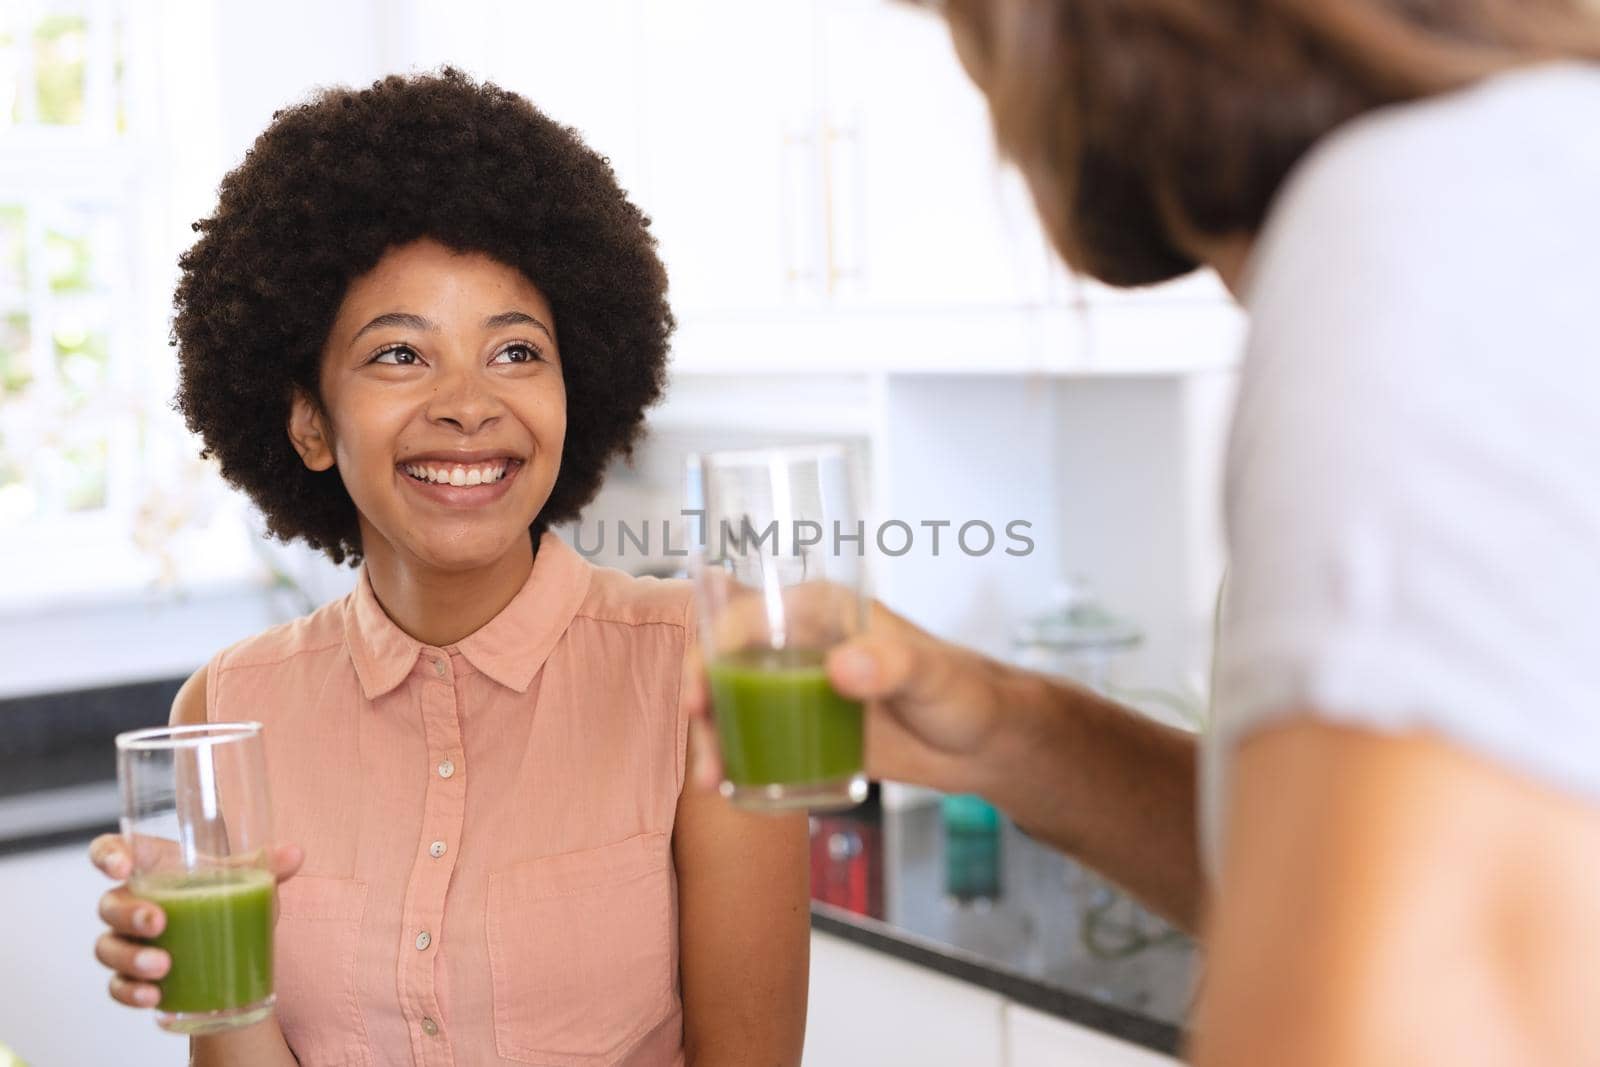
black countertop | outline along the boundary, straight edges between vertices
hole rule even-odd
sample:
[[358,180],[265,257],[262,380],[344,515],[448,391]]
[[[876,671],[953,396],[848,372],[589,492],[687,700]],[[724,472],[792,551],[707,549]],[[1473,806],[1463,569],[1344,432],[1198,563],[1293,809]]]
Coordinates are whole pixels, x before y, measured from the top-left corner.
[[[992,900],[956,901],[945,892],[945,830],[937,802],[888,811],[877,804],[873,801],[849,814],[816,817],[813,830],[813,928],[998,993],[1016,1002],[1160,1052],[1176,1052],[1190,996],[1193,944],[1151,917],[1095,876],[1001,821],[999,894]],[[113,738],[119,731],[163,723],[181,678],[166,681],[0,700],[0,855],[80,841],[116,827],[117,803]]]
[[0,855],[63,843],[114,828],[118,813],[114,740],[118,732],[167,723],[172,700],[184,679],[164,680],[0,700]]
[[[999,894],[992,900],[959,901],[946,894],[945,833],[940,807],[936,801],[900,810],[881,810],[869,805],[853,815],[820,817],[813,820],[813,894],[812,927],[999,993],[1011,1000],[1159,1052],[1175,1054],[1190,999],[1194,943],[1142,909],[1091,872],[1027,837],[1003,819],[1000,828]],[[839,847],[838,836],[855,833],[865,840],[864,853],[877,847],[881,858],[852,880],[839,869],[857,847]],[[861,881],[877,882],[862,892]]]

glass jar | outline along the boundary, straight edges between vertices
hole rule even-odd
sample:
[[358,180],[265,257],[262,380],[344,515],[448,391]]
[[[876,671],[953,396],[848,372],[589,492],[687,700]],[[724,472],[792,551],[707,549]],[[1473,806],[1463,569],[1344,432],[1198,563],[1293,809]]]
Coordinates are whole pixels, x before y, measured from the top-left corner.
[[1013,635],[1013,645],[1018,663],[1030,669],[1065,677],[1104,694],[1113,682],[1113,661],[1140,646],[1144,637],[1136,624],[1114,615],[1099,602],[1086,579],[1075,577],[1056,586],[1049,611],[1018,624]]

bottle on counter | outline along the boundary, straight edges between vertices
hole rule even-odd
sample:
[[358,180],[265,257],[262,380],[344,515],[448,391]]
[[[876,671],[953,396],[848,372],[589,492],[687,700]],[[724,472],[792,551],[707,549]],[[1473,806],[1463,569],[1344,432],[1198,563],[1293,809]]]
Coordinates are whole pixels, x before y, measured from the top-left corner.
[[977,795],[958,794],[943,796],[941,804],[945,849],[945,891],[948,898],[963,904],[995,901],[1000,897],[1001,816],[995,808]]

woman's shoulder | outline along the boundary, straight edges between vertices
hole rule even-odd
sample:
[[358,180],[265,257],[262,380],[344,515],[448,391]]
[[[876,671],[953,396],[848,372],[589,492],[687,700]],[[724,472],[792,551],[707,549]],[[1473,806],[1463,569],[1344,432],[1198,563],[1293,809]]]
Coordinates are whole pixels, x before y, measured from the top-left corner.
[[226,647],[214,657],[212,671],[216,672],[240,669],[275,666],[305,655],[312,655],[342,648],[345,641],[345,622],[349,596],[325,604],[306,615],[271,627]]
[[632,626],[660,625],[687,629],[691,623],[692,585],[686,580],[632,575],[615,568],[591,565],[591,574],[587,592],[576,616],[593,622]]

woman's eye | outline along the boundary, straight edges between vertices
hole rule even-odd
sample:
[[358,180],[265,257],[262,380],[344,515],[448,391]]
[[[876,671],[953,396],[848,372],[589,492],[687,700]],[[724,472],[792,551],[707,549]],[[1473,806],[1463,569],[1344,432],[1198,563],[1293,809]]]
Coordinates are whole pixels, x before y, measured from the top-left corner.
[[523,343],[515,343],[507,346],[500,351],[492,362],[497,363],[523,363],[536,362],[542,360],[542,355],[539,350],[531,345]]
[[415,350],[407,346],[397,346],[385,349],[372,359],[372,363],[395,365],[414,365],[420,362],[420,357]]

